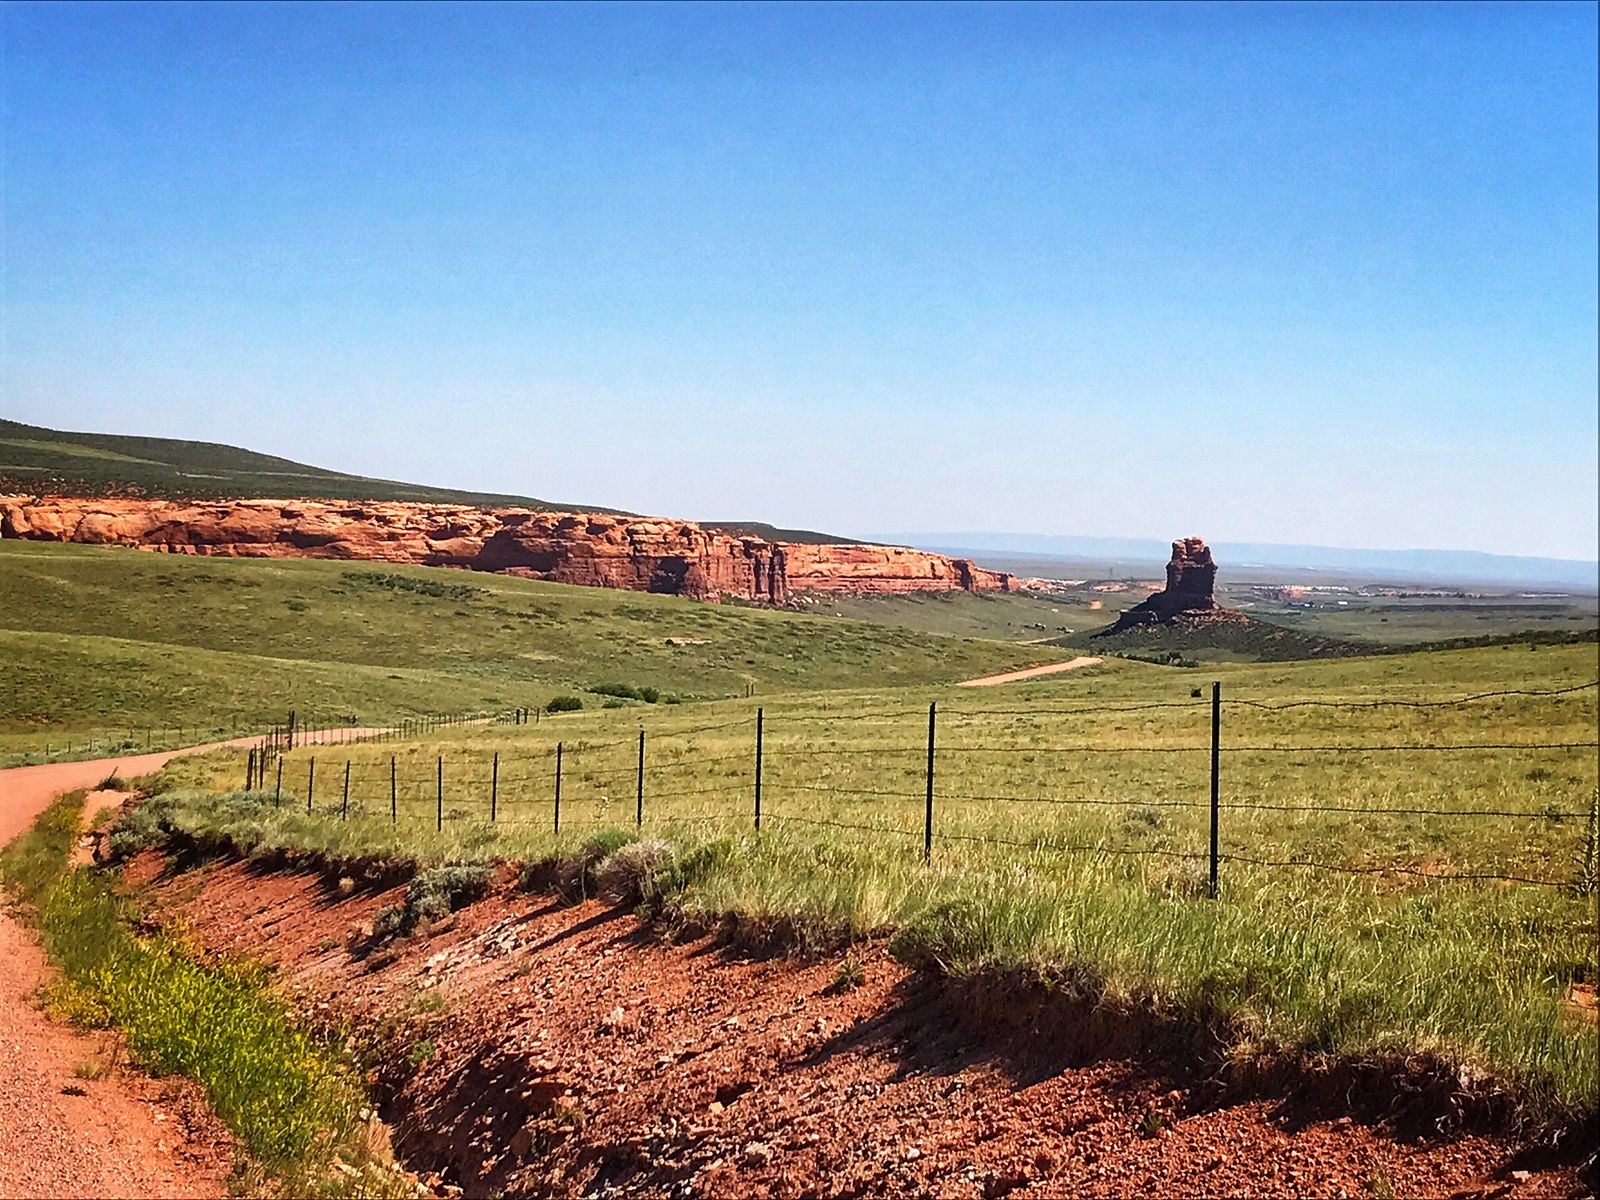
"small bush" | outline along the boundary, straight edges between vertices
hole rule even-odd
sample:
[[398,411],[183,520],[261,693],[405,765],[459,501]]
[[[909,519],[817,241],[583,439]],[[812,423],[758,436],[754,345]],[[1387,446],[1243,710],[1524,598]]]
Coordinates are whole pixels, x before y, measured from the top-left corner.
[[170,831],[168,820],[172,811],[174,794],[170,793],[146,799],[121,815],[113,826],[107,840],[107,852],[111,863],[121,862],[164,840]]
[[581,711],[584,706],[582,699],[574,696],[558,696],[549,701],[545,707],[545,711],[552,714],[566,712]]
[[624,683],[603,683],[590,687],[588,690],[596,694],[653,704],[657,703],[662,698],[658,688],[647,686],[642,687]]
[[828,990],[832,994],[843,994],[853,991],[865,983],[865,973],[864,964],[852,953],[843,959],[836,969]]
[[406,909],[411,915],[411,925],[423,919],[438,919],[482,895],[488,890],[491,874],[488,868],[469,866],[443,866],[428,870],[414,877],[406,887]]
[[653,905],[661,899],[661,893],[657,886],[657,877],[674,859],[675,851],[670,842],[659,839],[632,842],[620,848],[594,869],[595,892],[605,900],[620,905],[647,903]]
[[381,938],[397,935],[406,929],[406,908],[402,905],[385,905],[376,912],[372,920],[372,930],[375,937]]
[[561,861],[556,870],[556,889],[559,895],[570,903],[578,903],[596,894],[596,868],[624,846],[637,840],[635,831],[618,828],[610,828],[599,831],[585,842],[572,857]]
[[104,778],[96,785],[98,790],[128,791],[132,788],[131,782],[117,775],[114,770]]
[[891,937],[888,949],[897,960],[912,968],[950,976],[966,975],[982,963],[989,946],[990,939],[982,908],[976,902],[952,900],[936,904],[916,915]]

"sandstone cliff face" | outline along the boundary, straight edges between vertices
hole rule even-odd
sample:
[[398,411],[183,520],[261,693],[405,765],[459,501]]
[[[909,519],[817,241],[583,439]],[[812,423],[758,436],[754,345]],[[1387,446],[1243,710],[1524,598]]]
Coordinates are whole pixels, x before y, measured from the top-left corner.
[[895,593],[925,591],[1010,589],[1012,577],[973,566],[971,562],[899,547],[778,543],[704,528],[692,522],[513,509],[489,510],[424,504],[253,500],[212,503],[0,496],[0,537],[136,547],[161,552],[248,557],[306,557],[407,563],[500,572],[562,583],[663,593],[716,601],[727,595],[756,602],[785,603],[792,594],[810,592]]

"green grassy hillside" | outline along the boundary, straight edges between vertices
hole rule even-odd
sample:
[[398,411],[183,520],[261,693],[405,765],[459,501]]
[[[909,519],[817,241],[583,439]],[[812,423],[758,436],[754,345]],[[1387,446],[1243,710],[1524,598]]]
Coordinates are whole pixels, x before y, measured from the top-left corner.
[[[62,431],[0,419],[0,491],[100,497],[119,496],[186,499],[299,498],[404,501],[463,505],[620,513],[624,511],[589,503],[547,501],[520,495],[464,491],[361,476],[316,467],[224,444],[173,439]],[[854,540],[809,530],[784,529],[754,521],[702,521],[708,527],[779,541],[810,543],[848,543]]]
[[334,499],[372,499],[541,508],[579,507],[591,511],[609,511],[593,505],[560,505],[523,496],[460,491],[346,474],[223,444],[172,439],[61,431],[0,419],[0,489],[97,496],[116,495],[186,498],[312,497]]
[[555,695],[620,681],[693,700],[807,689],[935,683],[1066,657],[1060,650],[923,634],[900,628],[778,610],[712,605],[672,597],[541,583],[506,576],[365,563],[189,557],[104,548],[4,541],[0,550],[0,732],[104,728],[187,719],[199,709],[266,719],[293,705],[378,719],[413,713],[538,704]]

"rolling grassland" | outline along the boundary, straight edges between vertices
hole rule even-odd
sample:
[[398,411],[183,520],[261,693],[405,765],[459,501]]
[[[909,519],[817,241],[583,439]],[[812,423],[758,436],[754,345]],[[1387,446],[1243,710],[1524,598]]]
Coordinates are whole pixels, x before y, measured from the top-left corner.
[[[1593,1117],[1600,1080],[1590,988],[1595,978],[1596,665],[1592,646],[1500,648],[1184,670],[1122,661],[982,694],[930,686],[774,695],[709,705],[625,707],[350,746],[297,749],[248,793],[238,753],[172,763],[126,837],[135,842],[175,830],[261,856],[291,853],[433,865],[560,858],[605,830],[666,842],[661,901],[679,917],[770,920],[817,941],[891,931],[904,959],[951,975],[1020,971],[1076,994],[1214,1028],[1238,1054],[1268,1046],[1369,1057],[1424,1056],[1503,1090],[1535,1120]],[[1211,679],[1221,682],[1218,897],[1208,899]],[[931,854],[926,859],[928,704],[938,705]],[[762,828],[753,828],[756,709],[762,713]],[[563,784],[558,832],[554,792],[558,743]],[[638,770],[640,730],[645,736],[642,805]]]
[[293,708],[307,721],[378,723],[421,714],[543,705],[551,697],[622,679],[686,701],[768,691],[943,682],[1071,656],[1055,648],[1017,646],[782,610],[714,605],[671,597],[549,584],[504,576],[372,563],[208,558],[8,541],[0,545],[0,753],[20,762],[74,739],[128,740],[142,746],[159,731],[185,726],[196,743],[282,721]]

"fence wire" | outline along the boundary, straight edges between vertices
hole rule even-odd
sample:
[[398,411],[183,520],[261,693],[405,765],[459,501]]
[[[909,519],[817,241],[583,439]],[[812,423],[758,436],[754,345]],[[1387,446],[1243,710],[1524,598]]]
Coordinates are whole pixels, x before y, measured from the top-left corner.
[[[956,790],[939,785],[935,766],[971,756],[1185,756],[1232,761],[1236,756],[1561,754],[1600,749],[1600,740],[1229,744],[1214,727],[1212,742],[1169,745],[988,745],[938,741],[931,709],[849,714],[776,712],[765,716],[765,737],[743,750],[696,755],[692,738],[740,729],[754,737],[764,709],[752,717],[597,741],[576,737],[536,748],[443,752],[418,759],[360,762],[325,753],[329,745],[384,742],[497,719],[478,715],[415,721],[387,729],[275,729],[251,751],[247,783],[299,806],[292,785],[308,786],[303,802],[311,817],[330,820],[354,817],[442,827],[461,820],[520,828],[557,828],[556,789],[560,787],[559,830],[591,829],[627,820],[670,826],[730,828],[747,821],[916,838],[927,848],[952,843],[1036,852],[1202,861],[1268,870],[1321,871],[1349,876],[1400,876],[1434,882],[1495,882],[1568,889],[1572,882],[1513,871],[1434,869],[1395,863],[1338,863],[1310,854],[1270,857],[1219,848],[1214,852],[1074,839],[1046,829],[1031,837],[943,827],[951,805],[964,806],[963,821],[974,805],[1211,811],[1214,824],[1224,812],[1589,823],[1591,842],[1600,836],[1600,792],[1591,809],[1393,805],[1170,797]],[[1309,709],[1452,709],[1503,699],[1550,699],[1594,691],[1600,680],[1554,689],[1504,689],[1446,699],[1302,700],[1275,702],[1229,698],[1226,706],[1273,713]],[[785,745],[783,729],[792,724],[849,722],[858,731],[927,718],[929,741],[912,744]],[[771,809],[772,798],[795,793],[887,807],[913,801],[925,816],[919,827]],[[937,711],[946,720],[981,716],[1072,717],[1212,709],[1212,698],[1185,701],[1016,708],[954,708]],[[913,771],[926,760],[924,785],[914,791],[827,780],[831,761],[916,754]],[[657,809],[664,802],[707,798],[728,803],[727,813],[688,815]],[[292,742],[309,750],[304,774],[284,780],[282,755]],[[687,783],[682,775],[732,763],[745,769]],[[591,758],[624,748],[630,753],[628,766]],[[824,772],[791,778],[790,761]],[[519,710],[508,724],[529,724],[526,710]],[[597,802],[615,811],[589,816]],[[643,736],[644,762],[633,759]]]

